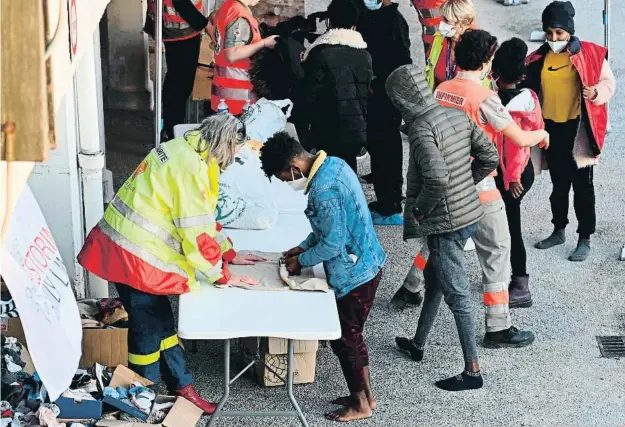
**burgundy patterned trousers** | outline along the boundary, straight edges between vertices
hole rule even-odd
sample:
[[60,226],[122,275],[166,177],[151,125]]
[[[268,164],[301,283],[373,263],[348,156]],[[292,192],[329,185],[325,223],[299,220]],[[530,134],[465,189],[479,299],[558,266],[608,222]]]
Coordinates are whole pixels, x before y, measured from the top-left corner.
[[369,361],[367,349],[363,336],[364,325],[372,306],[377,289],[382,278],[382,270],[372,280],[359,286],[343,297],[337,300],[337,307],[342,333],[341,338],[331,342],[332,349],[338,358],[349,389],[350,393],[356,393],[365,390],[365,380],[363,368],[369,366]]

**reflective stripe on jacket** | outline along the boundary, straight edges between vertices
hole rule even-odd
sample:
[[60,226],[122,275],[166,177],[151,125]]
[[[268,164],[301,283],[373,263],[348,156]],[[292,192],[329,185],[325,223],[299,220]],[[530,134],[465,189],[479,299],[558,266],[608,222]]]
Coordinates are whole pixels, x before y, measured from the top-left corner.
[[195,270],[206,276],[209,282],[223,282],[229,279],[227,264],[235,255],[230,239],[223,234],[215,218],[219,189],[219,167],[214,159],[206,163],[195,150],[200,139],[196,133],[170,141],[151,151],[121,188],[107,208],[103,218],[90,232],[77,260],[85,269],[106,280],[125,284],[150,294],[165,295],[183,294],[198,287]]
[[[161,0],[163,3],[163,32],[165,41],[171,41],[182,40],[193,37],[202,31],[194,28],[178,14],[173,4],[173,0]],[[153,22],[155,22],[156,10],[156,0],[149,0],[148,2],[147,17]],[[198,11],[203,12],[203,0],[191,0]]]
[[225,53],[225,40],[227,27],[239,18],[247,19],[252,31],[251,44],[261,40],[261,36],[256,18],[252,14],[251,10],[236,0],[226,0],[214,17],[215,25],[215,63],[214,76],[212,82],[211,109],[216,112],[221,98],[225,99],[231,113],[236,115],[241,113],[244,105],[248,101],[253,102],[252,93],[253,86],[250,80],[249,73],[251,62],[249,58],[243,59],[232,63],[227,60]]
[[[483,124],[480,119],[480,106],[487,98],[497,93],[474,80],[456,78],[442,83],[437,88],[434,93],[436,99],[442,106],[463,110],[476,125],[486,134],[490,141],[497,145],[497,140],[501,134],[489,124]],[[497,174],[494,170],[487,178],[477,184],[477,188],[481,203],[487,203],[501,199],[501,195],[495,184],[493,177]]]

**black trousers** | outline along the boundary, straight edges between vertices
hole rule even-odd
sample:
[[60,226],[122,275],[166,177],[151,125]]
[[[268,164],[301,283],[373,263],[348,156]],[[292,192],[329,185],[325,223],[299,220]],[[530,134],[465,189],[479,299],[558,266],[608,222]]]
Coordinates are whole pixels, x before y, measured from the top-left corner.
[[498,188],[501,193],[505,205],[511,239],[511,251],[510,255],[512,276],[527,276],[526,268],[527,258],[525,246],[522,234],[521,211],[521,204],[522,200],[532,186],[535,178],[533,165],[531,159],[521,175],[521,184],[523,187],[523,191],[520,197],[515,199],[510,191],[506,191],[503,179],[503,174],[500,168],[498,168],[498,174],[495,179]]
[[159,373],[170,391],[178,390],[192,384],[193,378],[187,369],[183,351],[179,344],[175,324],[174,314],[168,297],[163,295],[155,295],[140,291],[124,284],[116,283],[116,289],[129,317],[128,326],[128,336],[129,366],[133,371],[155,383],[159,382]]
[[178,41],[164,42],[165,48],[165,56],[167,67],[167,71],[163,85],[163,113],[164,129],[171,139],[173,136],[173,126],[184,123],[186,108],[186,102],[192,93],[199,55],[201,39],[201,34],[189,39]]
[[553,219],[552,219],[555,229],[563,229],[568,225],[569,195],[572,186],[574,194],[574,208],[578,223],[578,231],[580,238],[589,238],[596,230],[595,196],[592,166],[579,169],[573,157],[573,148],[579,125],[579,120],[572,120],[565,123],[557,123],[545,119],[545,128],[551,137],[551,143],[549,148],[546,152],[548,165],[553,187],[550,200]]
[[387,216],[402,212],[403,160],[403,149],[401,135],[399,129],[401,122],[401,117],[388,98],[383,87],[375,91],[369,100],[368,107],[367,134],[367,146],[371,159],[371,170],[376,198],[376,202],[372,203],[372,209],[383,216]]

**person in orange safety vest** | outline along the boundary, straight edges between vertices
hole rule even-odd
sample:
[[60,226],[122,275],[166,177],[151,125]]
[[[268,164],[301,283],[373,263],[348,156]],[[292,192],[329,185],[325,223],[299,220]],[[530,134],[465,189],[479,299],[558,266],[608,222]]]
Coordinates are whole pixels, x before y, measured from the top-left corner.
[[254,103],[255,97],[252,92],[253,86],[250,80],[249,71],[251,64],[250,58],[264,48],[274,48],[277,36],[270,36],[264,39],[260,35],[258,20],[253,16],[250,7],[255,6],[260,0],[226,0],[214,16],[214,28],[215,62],[214,76],[212,81],[211,102],[211,110],[217,112],[221,99],[225,100],[229,112],[236,115],[241,114],[244,106],[247,102]]
[[263,259],[249,255],[238,255],[233,249],[232,243],[216,221],[220,172],[233,162],[236,153],[246,141],[245,127],[239,119],[224,112],[205,119],[198,130],[167,142],[152,150],[122,186],[107,208],[101,221],[91,230],[78,257],[79,264],[91,273],[115,284],[120,298],[128,314],[128,365],[134,372],[157,384],[161,373],[169,391],[188,400],[209,415],[215,410],[216,405],[201,398],[192,385],[192,377],[187,369],[176,331],[174,317],[168,296],[181,294],[200,288],[197,277],[203,276],[208,283],[233,284],[239,283],[256,284],[255,280],[247,277],[233,276],[228,272],[228,264],[252,264]]
[[[455,78],[442,83],[437,87],[434,96],[441,105],[462,110],[477,124],[493,143],[498,144],[502,134],[510,142],[522,147],[531,147],[539,144],[545,148],[549,146],[549,135],[543,129],[527,131],[521,129],[503,105],[497,93],[481,84],[484,78],[490,74],[493,59],[497,46],[497,39],[486,31],[480,30],[468,30],[459,40],[455,48],[456,61],[461,70]],[[508,288],[511,276],[510,267],[510,256],[511,240],[504,202],[494,180],[496,172],[476,185],[485,213],[473,237],[483,274],[483,296],[486,309],[486,334],[484,338],[484,345],[491,348],[508,347],[520,347],[532,344],[535,335],[529,331],[521,331],[511,325],[509,306],[510,302]]]
[[[161,140],[165,141],[173,136],[173,129],[175,125],[184,123],[187,100],[192,93],[200,50],[201,38],[202,33],[209,23],[208,19],[203,15],[203,0],[161,0],[163,4],[163,13],[162,32],[165,49],[165,58],[167,70],[163,84],[162,100],[163,108],[163,127]],[[154,38],[156,7],[156,0],[148,0],[144,31]]]

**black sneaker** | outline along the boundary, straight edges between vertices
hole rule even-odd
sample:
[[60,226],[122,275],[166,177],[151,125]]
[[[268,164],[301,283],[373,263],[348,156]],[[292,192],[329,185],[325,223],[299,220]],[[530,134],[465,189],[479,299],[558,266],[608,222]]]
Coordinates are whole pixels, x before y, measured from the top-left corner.
[[392,298],[391,303],[393,306],[399,309],[403,309],[407,307],[416,307],[420,306],[423,300],[423,296],[422,292],[413,293],[409,291],[402,285]]
[[485,334],[483,342],[484,347],[493,349],[500,348],[519,348],[531,345],[535,339],[534,333],[530,331],[522,331],[515,327],[510,327],[509,329],[496,332],[489,332]]
[[423,358],[424,354],[424,350],[418,348],[412,339],[401,337],[396,337],[395,340],[396,344],[400,350],[408,353],[413,361],[420,362]]

